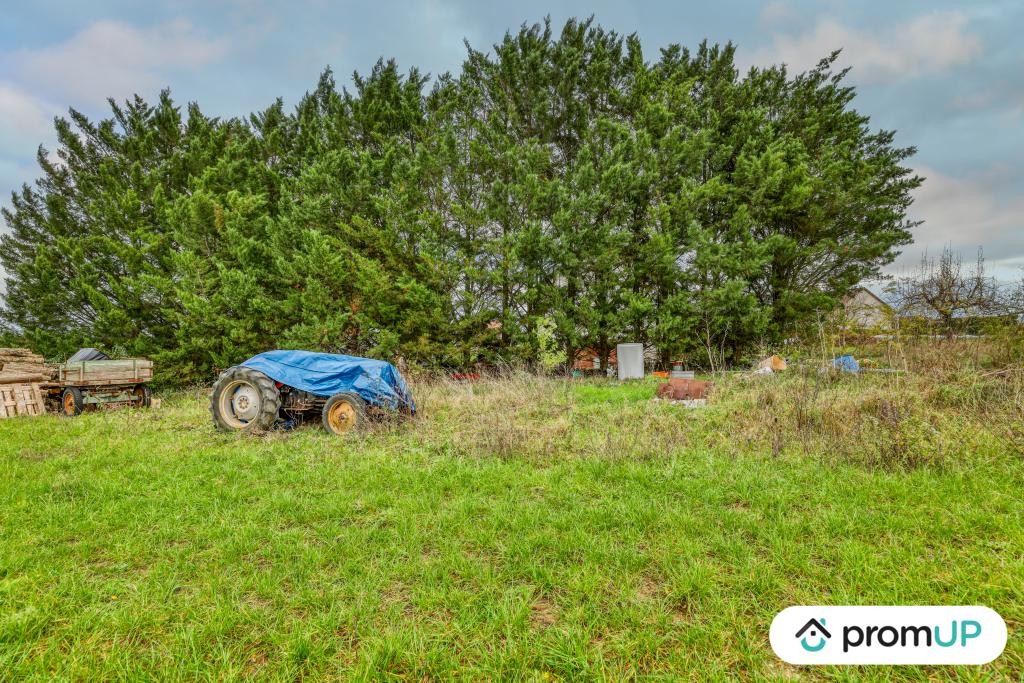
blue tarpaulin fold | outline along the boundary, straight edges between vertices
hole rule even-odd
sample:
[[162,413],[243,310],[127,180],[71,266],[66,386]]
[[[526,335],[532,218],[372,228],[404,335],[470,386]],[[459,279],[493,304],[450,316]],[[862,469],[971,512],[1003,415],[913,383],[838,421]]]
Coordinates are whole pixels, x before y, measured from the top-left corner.
[[262,372],[277,382],[320,396],[328,397],[340,392],[355,392],[369,404],[395,409],[406,408],[415,412],[415,405],[406,383],[397,368],[388,362],[352,356],[295,350],[276,350],[259,354],[245,361],[241,365]]
[[832,367],[843,372],[856,373],[860,372],[860,366],[858,361],[851,355],[843,355],[836,358],[832,361]]

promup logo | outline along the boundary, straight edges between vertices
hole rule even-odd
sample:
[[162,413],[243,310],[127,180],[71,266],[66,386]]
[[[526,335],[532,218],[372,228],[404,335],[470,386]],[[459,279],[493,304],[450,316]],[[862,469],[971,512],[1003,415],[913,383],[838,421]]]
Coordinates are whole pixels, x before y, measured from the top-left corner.
[[776,616],[771,626],[770,642],[777,655],[790,664],[984,664],[999,656],[1006,644],[1007,634],[1005,622],[990,608],[975,606],[939,607],[815,606],[786,608]]
[[[812,618],[796,633],[796,637],[800,639],[801,646],[808,652],[817,652],[823,649],[831,635],[824,625],[826,618],[816,619]],[[813,645],[809,644],[807,639],[808,637],[812,638],[819,637],[819,640]],[[808,636],[804,636],[809,630]]]

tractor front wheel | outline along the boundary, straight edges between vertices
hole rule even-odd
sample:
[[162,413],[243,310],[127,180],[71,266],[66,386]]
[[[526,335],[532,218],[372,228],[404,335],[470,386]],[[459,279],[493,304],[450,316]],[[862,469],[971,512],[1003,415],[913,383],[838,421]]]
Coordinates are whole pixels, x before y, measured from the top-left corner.
[[364,426],[366,419],[366,405],[362,398],[353,393],[343,392],[331,396],[324,405],[322,416],[322,422],[324,427],[328,432],[339,435],[352,431],[357,431]]

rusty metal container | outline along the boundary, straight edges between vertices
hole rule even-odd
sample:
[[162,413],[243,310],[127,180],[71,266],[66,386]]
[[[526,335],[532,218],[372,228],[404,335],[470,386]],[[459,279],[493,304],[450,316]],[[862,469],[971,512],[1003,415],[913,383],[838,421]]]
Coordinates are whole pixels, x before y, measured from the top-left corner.
[[672,378],[669,382],[661,384],[657,387],[657,397],[672,400],[680,400],[701,399],[706,398],[708,393],[713,386],[712,382],[701,380],[678,378]]

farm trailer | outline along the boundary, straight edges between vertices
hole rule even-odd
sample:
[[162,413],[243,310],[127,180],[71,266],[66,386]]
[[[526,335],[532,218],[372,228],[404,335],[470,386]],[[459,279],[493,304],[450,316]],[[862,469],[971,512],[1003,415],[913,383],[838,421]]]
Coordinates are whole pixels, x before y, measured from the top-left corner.
[[92,360],[67,362],[58,366],[53,380],[42,384],[42,390],[48,399],[58,403],[60,412],[68,416],[76,416],[88,408],[93,408],[106,404],[125,404],[146,407],[151,406],[151,392],[146,383],[153,379],[153,362],[145,359],[125,359],[121,360]]

